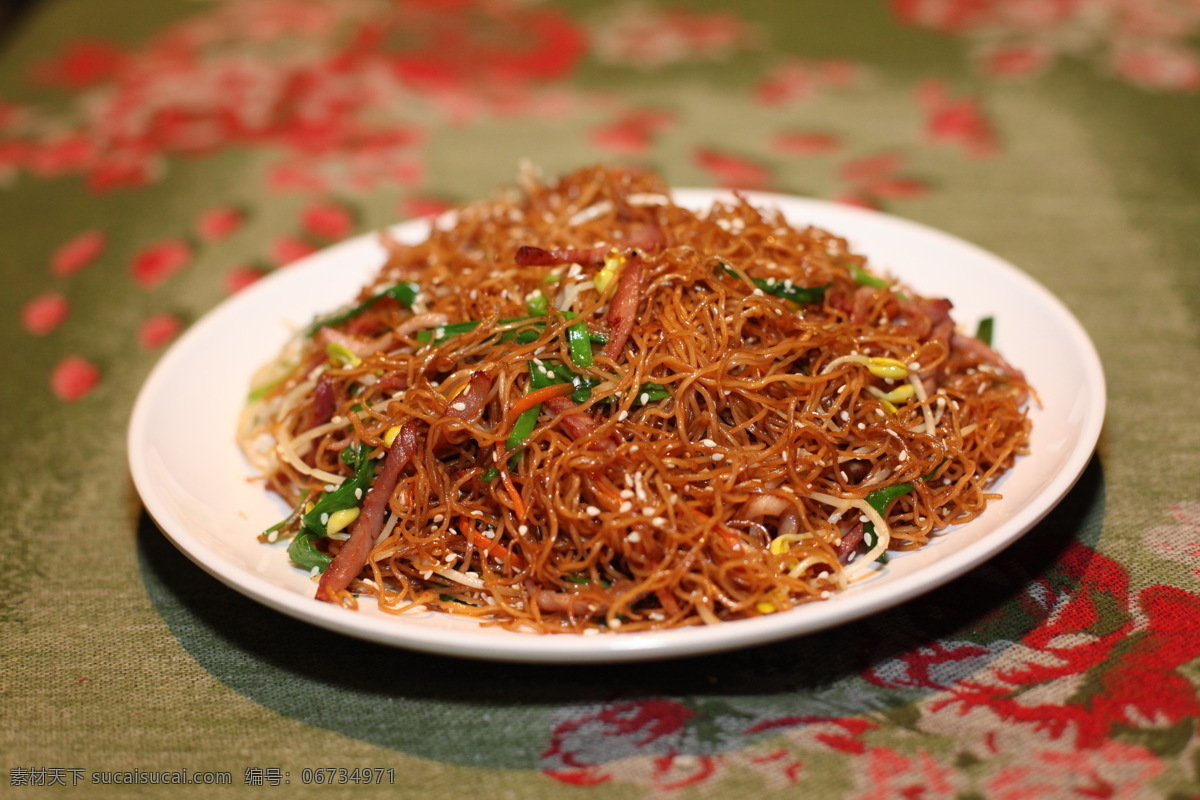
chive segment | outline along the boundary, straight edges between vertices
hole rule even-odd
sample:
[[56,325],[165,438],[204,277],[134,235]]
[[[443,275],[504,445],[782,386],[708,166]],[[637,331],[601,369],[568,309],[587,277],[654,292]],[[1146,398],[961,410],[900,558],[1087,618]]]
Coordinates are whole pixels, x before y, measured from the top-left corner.
[[416,283],[408,282],[402,282],[389,287],[358,304],[333,314],[315,319],[305,332],[305,337],[310,337],[316,334],[321,328],[335,326],[348,321],[362,314],[381,299],[388,298],[396,300],[407,308],[411,309],[420,293],[420,288]]
[[980,320],[977,327],[975,338],[991,348],[994,335],[994,328],[995,322],[994,317],[989,316]]
[[746,278],[764,293],[794,302],[801,305],[815,304],[823,300],[826,292],[832,285],[831,283],[815,287],[798,287],[789,280],[781,280],[774,278],[747,278],[723,263],[719,267],[733,277],[741,279]]

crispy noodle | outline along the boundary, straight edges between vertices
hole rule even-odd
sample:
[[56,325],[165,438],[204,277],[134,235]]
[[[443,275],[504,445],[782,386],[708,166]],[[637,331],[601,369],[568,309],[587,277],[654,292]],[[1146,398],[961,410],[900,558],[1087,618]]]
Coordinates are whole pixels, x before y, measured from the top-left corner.
[[416,245],[385,239],[387,262],[354,303],[300,332],[253,393],[238,436],[268,487],[297,509],[263,540],[292,537],[291,558],[314,575],[317,598],[353,607],[366,595],[390,612],[436,609],[523,631],[649,630],[726,621],[777,612],[821,599],[880,572],[889,554],[920,547],[936,533],[983,513],[993,483],[1028,449],[1030,386],[988,345],[955,329],[949,304],[877,274],[834,233],[790,224],[777,212],[737,199],[698,213],[674,205],[663,182],[652,173],[596,167],[547,183],[525,169],[518,189],[455,210]]

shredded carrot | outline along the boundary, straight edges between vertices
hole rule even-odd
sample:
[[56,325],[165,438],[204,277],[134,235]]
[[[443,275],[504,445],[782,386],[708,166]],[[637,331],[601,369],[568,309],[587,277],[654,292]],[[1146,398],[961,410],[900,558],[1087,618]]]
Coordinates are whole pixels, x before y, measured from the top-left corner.
[[601,474],[594,472],[587,473],[593,480],[592,487],[609,498],[612,502],[614,507],[620,507],[624,498],[621,497],[617,489]]
[[[729,547],[734,550],[742,550],[742,545],[741,540],[737,533],[723,524],[718,522],[714,527],[716,532]],[[695,516],[705,522],[712,521],[711,517],[689,506],[683,506]]]
[[500,478],[513,502],[514,512],[519,520],[524,520],[526,515],[526,507],[519,493],[516,489],[512,481],[506,465],[503,465],[499,470]]
[[533,391],[523,396],[516,401],[509,412],[510,424],[525,411],[551,398],[569,394],[575,391],[576,387],[570,383],[560,383],[544,387]]
[[459,517],[459,528],[470,543],[484,553],[493,556],[502,563],[511,565],[517,569],[523,569],[524,561],[502,544],[487,537],[477,530],[473,520],[468,517]]
[[673,595],[664,588],[655,589],[655,594],[663,610],[670,615],[675,616],[679,614],[680,608]]

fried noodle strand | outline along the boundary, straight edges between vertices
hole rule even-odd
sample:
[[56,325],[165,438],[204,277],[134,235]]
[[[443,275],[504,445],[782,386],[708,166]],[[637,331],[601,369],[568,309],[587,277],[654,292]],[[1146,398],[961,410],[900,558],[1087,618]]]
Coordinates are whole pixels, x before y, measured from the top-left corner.
[[[659,176],[644,171],[592,167],[550,182],[526,175],[522,186],[440,218],[422,243],[387,241],[388,261],[352,305],[288,346],[245,414],[239,441],[270,489],[299,510],[271,538],[307,532],[331,564],[319,578],[318,598],[353,605],[357,596],[373,596],[385,611],[433,609],[519,630],[542,632],[637,631],[706,624],[772,613],[819,600],[875,573],[885,555],[922,546],[941,530],[974,519],[996,495],[988,488],[1028,450],[1030,388],[1023,375],[986,344],[955,329],[946,299],[925,297],[875,272],[834,233],[794,224],[739,197],[699,213],[676,206]],[[307,514],[354,476],[357,451],[379,465],[368,489],[314,523]]]

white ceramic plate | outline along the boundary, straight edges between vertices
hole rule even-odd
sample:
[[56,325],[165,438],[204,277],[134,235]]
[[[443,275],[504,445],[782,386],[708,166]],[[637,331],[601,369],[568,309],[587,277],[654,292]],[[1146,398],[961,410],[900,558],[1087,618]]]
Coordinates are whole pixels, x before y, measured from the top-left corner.
[[[310,256],[230,298],[189,329],[164,356],[145,383],[134,408],[128,440],[131,473],[149,514],[177,547],[220,581],[276,610],[329,629],[381,643],[458,656],[532,662],[585,662],[620,661],[709,653],[773,641],[845,623],[918,596],[986,561],[1030,529],[1063,498],[1086,466],[1101,430],[1105,404],[1104,375],[1093,345],[1073,315],[1044,288],[1006,261],[950,235],[892,216],[817,200],[762,194],[750,196],[756,205],[776,205],[795,224],[814,224],[846,237],[855,251],[866,254],[875,269],[896,275],[920,293],[951,298],[957,323],[970,331],[983,316],[997,317],[996,348],[1027,373],[1043,404],[1033,410],[1032,450],[1001,483],[1002,498],[976,520],[950,531],[922,550],[892,558],[882,574],[824,602],[761,618],[665,632],[587,636],[521,634],[486,627],[441,613],[397,617],[379,612],[368,599],[356,612],[313,600],[314,582],[288,562],[284,545],[259,544],[255,535],[284,516],[286,507],[248,479],[250,471],[234,442],[235,423],[254,371],[275,356],[292,332],[320,314],[349,302],[382,264],[384,253],[375,236],[359,237]],[[729,195],[704,190],[679,190],[676,202],[699,209]],[[428,224],[420,221],[396,226],[396,236],[412,241],[423,239]]]

